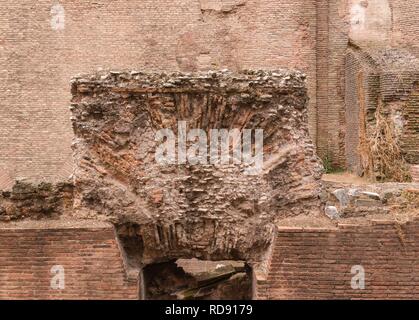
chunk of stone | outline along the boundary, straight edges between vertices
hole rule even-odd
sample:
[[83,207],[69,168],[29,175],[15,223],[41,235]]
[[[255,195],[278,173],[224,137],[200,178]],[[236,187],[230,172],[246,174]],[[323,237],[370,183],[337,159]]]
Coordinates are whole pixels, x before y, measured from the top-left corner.
[[327,216],[331,219],[338,219],[340,216],[338,210],[335,206],[328,206],[325,208],[325,212]]
[[370,192],[365,192],[367,191],[361,193],[361,194],[368,197],[369,198],[373,199],[374,200],[380,200],[380,195],[378,193]]
[[332,193],[339,202],[340,204],[340,206],[345,207],[349,204],[349,197],[348,192],[344,189],[338,189],[334,191]]

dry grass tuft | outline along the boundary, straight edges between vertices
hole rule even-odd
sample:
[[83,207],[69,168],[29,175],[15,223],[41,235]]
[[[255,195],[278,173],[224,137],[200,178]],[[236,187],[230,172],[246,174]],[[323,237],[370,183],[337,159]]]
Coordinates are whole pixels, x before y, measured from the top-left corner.
[[375,114],[376,126],[372,134],[368,139],[364,134],[361,139],[360,151],[362,162],[366,175],[371,179],[375,181],[384,181],[407,182],[411,181],[411,178],[409,168],[402,154],[398,139],[395,133],[396,131],[393,123],[390,118],[383,115],[382,104],[380,100]]

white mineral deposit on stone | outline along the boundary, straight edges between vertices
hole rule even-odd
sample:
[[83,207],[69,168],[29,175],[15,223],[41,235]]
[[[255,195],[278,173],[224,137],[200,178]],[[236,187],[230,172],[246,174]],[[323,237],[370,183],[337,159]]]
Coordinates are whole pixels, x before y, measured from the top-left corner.
[[362,195],[364,195],[372,199],[376,200],[380,200],[380,195],[377,193],[373,192],[369,192],[365,191],[366,192],[362,192]]

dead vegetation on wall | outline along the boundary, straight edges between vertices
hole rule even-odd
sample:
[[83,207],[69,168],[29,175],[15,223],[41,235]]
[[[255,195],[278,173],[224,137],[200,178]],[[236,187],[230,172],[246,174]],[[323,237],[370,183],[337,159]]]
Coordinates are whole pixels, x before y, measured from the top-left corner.
[[406,182],[411,180],[409,167],[403,156],[399,138],[397,137],[395,125],[391,119],[382,113],[383,104],[380,100],[375,115],[375,127],[372,135],[368,137],[369,155],[364,154],[363,157],[369,159],[367,167],[365,168],[368,176],[377,181],[387,181]]
[[391,118],[383,114],[383,102],[379,99],[377,108],[375,112],[375,121],[374,125],[369,124],[370,128],[367,135],[366,123],[365,98],[363,90],[358,84],[360,108],[360,130],[359,135],[360,139],[359,150],[362,168],[366,177],[373,181],[384,181],[407,182],[411,180],[409,167],[403,156],[396,130],[394,123]]
[[346,116],[347,124],[346,134],[350,139],[346,140],[347,161],[350,169],[360,175],[365,176],[372,181],[379,181],[408,182],[412,180],[410,167],[418,161],[417,152],[418,138],[417,105],[414,93],[415,83],[418,76],[415,70],[418,60],[407,51],[393,49],[383,50],[370,50],[357,47],[348,53],[347,74],[347,93],[345,98],[347,110]]

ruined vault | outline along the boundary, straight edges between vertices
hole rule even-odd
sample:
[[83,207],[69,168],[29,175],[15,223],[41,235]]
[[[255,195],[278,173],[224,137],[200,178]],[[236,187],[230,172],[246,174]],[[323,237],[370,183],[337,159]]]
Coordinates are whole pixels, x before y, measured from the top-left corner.
[[[271,242],[276,219],[300,215],[318,214],[320,206],[319,200],[321,165],[309,136],[307,125],[307,95],[304,73],[281,70],[275,72],[249,71],[235,74],[228,71],[187,74],[178,73],[168,74],[133,72],[112,72],[74,78],[72,85],[72,122],[76,138],[73,145],[76,166],[75,177],[75,215],[79,218],[92,218],[104,220],[129,229],[137,237],[140,259],[144,263],[174,258],[239,259],[251,262],[259,261]],[[240,133],[246,129],[263,130],[263,166],[261,172],[251,175],[245,173],[246,166],[240,163],[192,164],[187,162],[163,165],[157,162],[155,155],[159,144],[155,133],[162,129],[169,129],[178,135],[179,121],[185,122],[188,130],[235,129]]]

